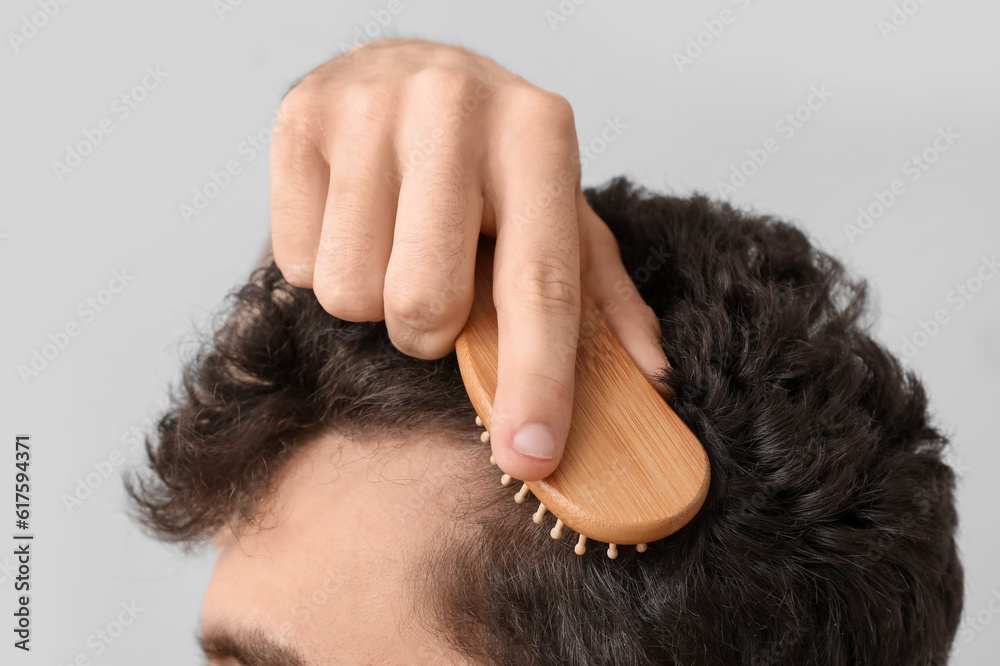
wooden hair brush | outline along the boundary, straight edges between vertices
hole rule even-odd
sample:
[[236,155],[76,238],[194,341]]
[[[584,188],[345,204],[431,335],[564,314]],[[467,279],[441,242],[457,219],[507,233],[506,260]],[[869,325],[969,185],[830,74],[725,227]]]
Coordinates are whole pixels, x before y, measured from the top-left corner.
[[[710,480],[710,467],[706,453],[698,440],[638,369],[589,296],[581,292],[581,331],[577,351],[572,419],[564,454],[555,472],[542,480],[524,483],[514,499],[521,504],[531,492],[541,501],[533,522],[541,524],[547,510],[557,519],[550,536],[561,539],[564,525],[579,533],[575,553],[584,555],[588,538],[608,543],[608,558],[617,558],[617,545],[635,544],[639,552],[645,552],[647,543],[669,536],[690,521],[704,503]],[[456,341],[457,357],[465,386],[477,414],[476,424],[487,428],[481,440],[488,442],[492,406],[497,384],[498,350],[497,313],[492,299],[494,240],[482,235],[477,256],[474,300],[469,319]],[[506,473],[500,480],[506,486],[514,481]]]

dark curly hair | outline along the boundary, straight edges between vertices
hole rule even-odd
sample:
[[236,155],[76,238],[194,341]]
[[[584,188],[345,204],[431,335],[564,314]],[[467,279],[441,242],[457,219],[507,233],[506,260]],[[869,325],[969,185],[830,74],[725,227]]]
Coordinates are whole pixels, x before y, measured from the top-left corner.
[[[570,539],[557,543],[528,519],[533,507],[511,503],[507,488],[482,484],[481,495],[495,510],[484,513],[449,550],[427,558],[427,600],[443,637],[474,660],[500,664],[832,664],[945,664],[963,604],[963,574],[955,543],[954,473],[942,459],[947,440],[930,422],[922,383],[868,333],[865,283],[848,277],[839,262],[812,246],[804,234],[789,224],[698,197],[657,196],[618,178],[602,188],[586,190],[587,199],[612,230],[639,291],[661,320],[662,343],[673,369],[660,377],[676,394],[673,407],[703,443],[712,465],[712,484],[702,510],[686,527],[640,554],[625,548],[614,562],[597,549],[580,558],[572,554]],[[391,345],[383,323],[348,323],[325,314],[311,291],[289,286],[272,262],[234,295],[226,323],[188,366],[179,392],[148,445],[149,471],[129,477],[128,490],[141,521],[163,539],[193,543],[226,525],[250,525],[284,459],[318,435],[329,430],[369,433],[444,432],[469,442],[470,454],[486,459],[488,445],[480,444],[454,354],[433,362],[408,358]],[[668,258],[657,271],[644,267],[651,247]]]

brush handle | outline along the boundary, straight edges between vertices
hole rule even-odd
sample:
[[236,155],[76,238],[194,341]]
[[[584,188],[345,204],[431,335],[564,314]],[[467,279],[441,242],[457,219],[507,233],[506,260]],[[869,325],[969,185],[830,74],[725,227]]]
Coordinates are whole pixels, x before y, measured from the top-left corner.
[[[567,526],[587,537],[614,544],[640,544],[666,537],[684,525],[697,513],[707,494],[710,478],[709,460],[699,441],[638,369],[589,296],[581,292],[581,331],[576,353],[574,401],[571,425],[564,454],[557,469],[545,479],[525,484],[544,506]],[[469,320],[456,342],[457,358],[469,397],[488,431],[497,382],[498,352],[497,316],[492,297],[494,239],[481,235],[477,257],[474,300]]]

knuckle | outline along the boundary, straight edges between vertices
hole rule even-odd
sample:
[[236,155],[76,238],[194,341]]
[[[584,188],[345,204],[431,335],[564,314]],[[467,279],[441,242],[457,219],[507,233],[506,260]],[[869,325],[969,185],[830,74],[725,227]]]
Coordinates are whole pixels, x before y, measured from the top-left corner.
[[410,282],[404,284],[388,283],[385,288],[384,299],[387,315],[391,314],[393,323],[415,335],[421,335],[439,330],[447,319],[458,297],[454,289],[436,289],[424,284]]
[[578,153],[578,140],[572,108],[569,102],[561,95],[540,89],[519,86],[508,92],[505,99],[498,103],[498,111],[506,120],[507,133],[516,138],[508,143],[509,159],[529,166],[540,164],[558,164],[563,169],[569,168],[567,175],[575,184],[579,182],[580,170],[579,159],[572,158]]
[[543,126],[547,129],[553,128],[562,129],[575,129],[574,111],[571,104],[563,95],[532,86],[518,86],[510,89],[508,103],[516,115],[514,117],[520,118],[522,123]]
[[312,287],[314,265],[312,263],[300,260],[291,260],[284,256],[280,256],[275,249],[275,262],[286,282],[295,287],[307,289]]
[[412,76],[411,86],[415,93],[423,98],[434,100],[439,104],[450,106],[457,105],[475,95],[475,89],[478,83],[474,75],[463,68],[441,65],[433,65],[421,70]]
[[541,309],[568,312],[574,310],[579,310],[581,298],[579,288],[571,278],[572,272],[564,259],[553,255],[535,258],[521,263],[515,275],[513,286],[518,295],[523,299],[534,304]]
[[338,90],[336,104],[337,108],[347,112],[350,116],[370,121],[380,120],[385,115],[389,102],[386,92],[374,83],[359,82],[347,85]]
[[559,376],[554,372],[546,372],[539,369],[522,373],[522,379],[530,384],[534,390],[536,397],[549,401],[553,404],[572,404],[572,399],[574,392],[574,387],[569,381]]
[[285,145],[293,149],[297,146],[305,146],[318,143],[320,138],[325,135],[326,125],[323,110],[327,103],[309,86],[301,84],[287,94],[279,106],[273,133],[275,148]]
[[369,321],[380,318],[379,313],[379,296],[361,284],[356,286],[348,284],[341,280],[323,279],[315,282],[313,289],[317,299],[325,311],[334,316],[347,321]]
[[574,112],[571,104],[568,99],[561,95],[550,91],[540,90],[536,104],[539,111],[549,118],[561,123],[574,124]]

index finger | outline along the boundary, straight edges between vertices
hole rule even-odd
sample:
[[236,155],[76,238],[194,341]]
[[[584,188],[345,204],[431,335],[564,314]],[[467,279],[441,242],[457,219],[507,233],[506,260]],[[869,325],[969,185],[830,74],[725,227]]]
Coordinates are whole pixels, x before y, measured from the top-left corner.
[[527,481],[545,478],[556,468],[566,444],[573,404],[576,353],[580,318],[580,246],[575,197],[579,179],[575,129],[570,108],[563,98],[545,92],[546,97],[533,113],[520,113],[515,146],[505,146],[506,175],[495,187],[497,238],[494,260],[494,301],[497,309],[499,342],[497,386],[490,426],[493,453],[499,467],[514,478]]

